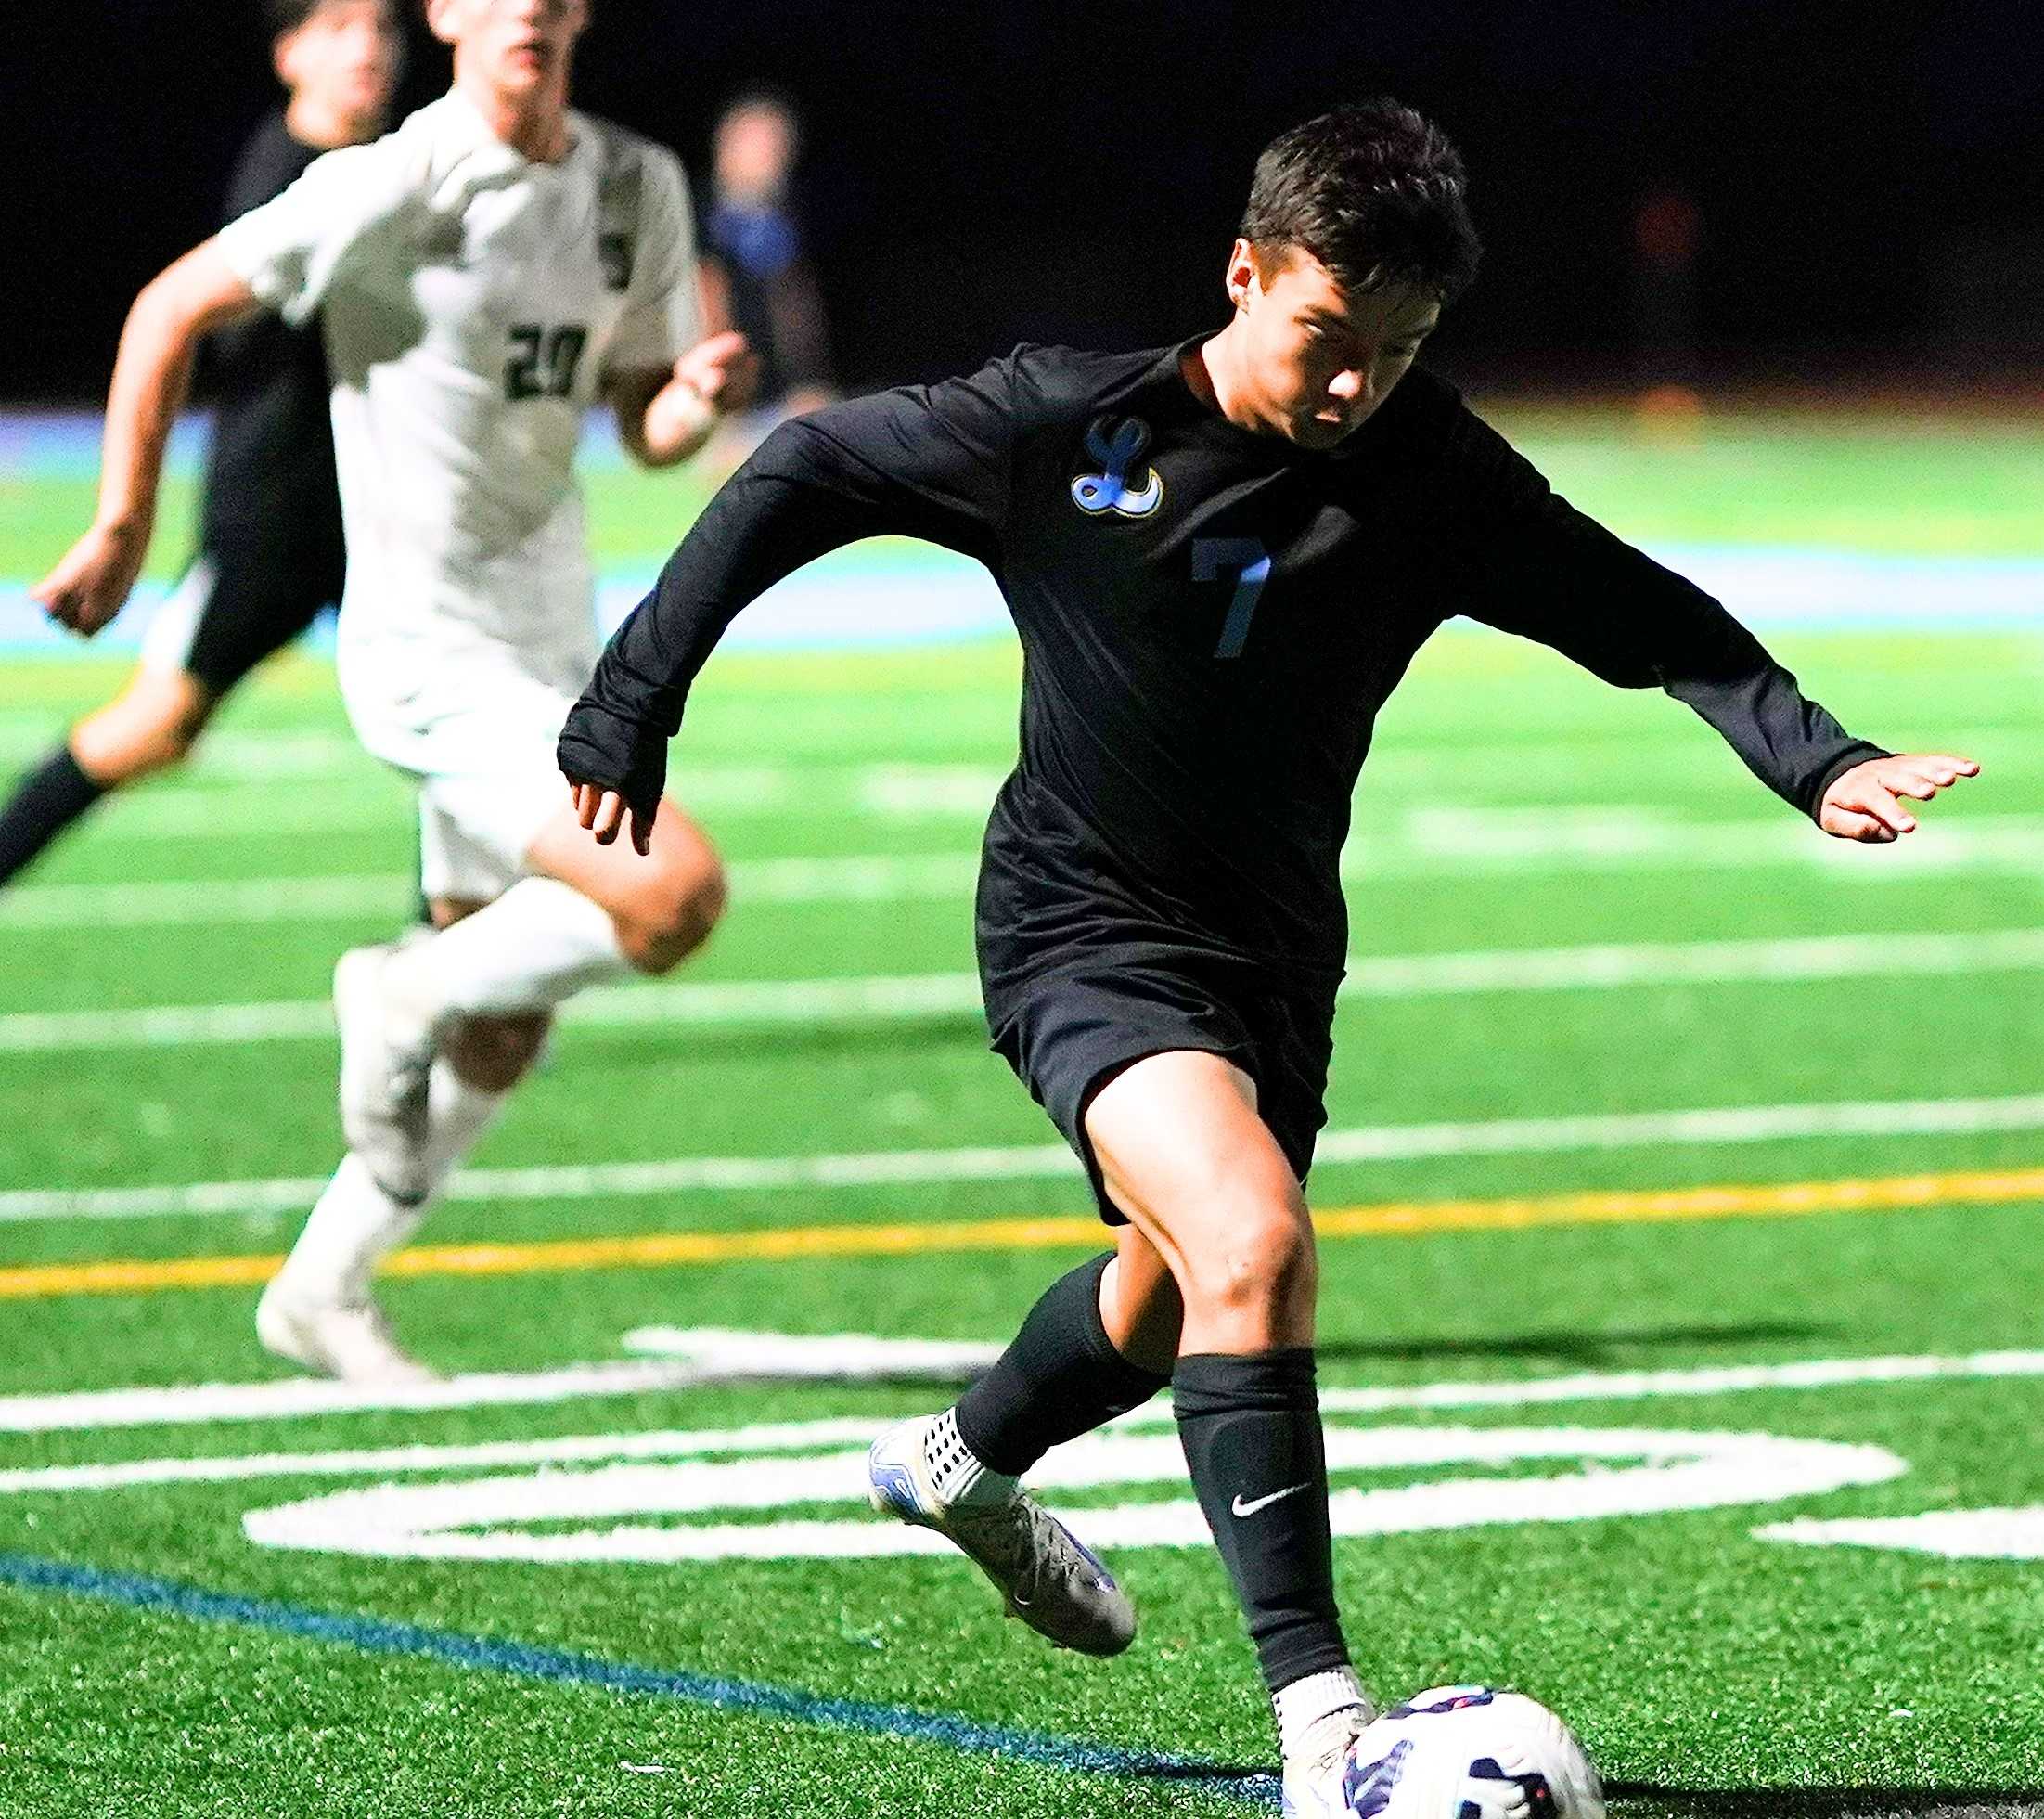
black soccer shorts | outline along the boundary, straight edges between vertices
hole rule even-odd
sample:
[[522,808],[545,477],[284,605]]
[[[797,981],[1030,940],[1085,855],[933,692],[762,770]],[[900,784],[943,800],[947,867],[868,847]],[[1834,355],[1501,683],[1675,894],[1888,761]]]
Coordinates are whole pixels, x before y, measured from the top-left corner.
[[1316,1137],[1326,1121],[1324,1100],[1331,1046],[1333,991],[1300,991],[1253,961],[1199,954],[1161,958],[1152,948],[1121,961],[1101,953],[1035,976],[992,1003],[992,1045],[1009,1064],[1085,1165],[1103,1220],[1113,1226],[1128,1222],[1108,1197],[1085,1128],[1085,1114],[1095,1093],[1124,1068],[1150,1055],[1176,1050],[1214,1052],[1241,1067],[1256,1083],[1260,1113],[1302,1183],[1309,1171]]
[[200,549],[151,623],[145,640],[144,659],[153,664],[185,670],[217,697],[229,693],[258,664],[304,635],[323,609],[339,602],[344,573],[344,554],[338,547],[330,549],[280,547],[275,541],[257,537],[218,536]]

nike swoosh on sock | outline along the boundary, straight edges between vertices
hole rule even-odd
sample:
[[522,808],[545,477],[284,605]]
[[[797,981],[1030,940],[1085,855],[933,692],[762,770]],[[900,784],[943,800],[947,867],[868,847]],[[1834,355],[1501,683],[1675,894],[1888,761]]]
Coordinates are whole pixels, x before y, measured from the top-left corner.
[[1246,1503],[1239,1493],[1233,1499],[1230,1506],[1232,1514],[1238,1518],[1243,1518],[1253,1515],[1265,1508],[1308,1488],[1310,1479]]

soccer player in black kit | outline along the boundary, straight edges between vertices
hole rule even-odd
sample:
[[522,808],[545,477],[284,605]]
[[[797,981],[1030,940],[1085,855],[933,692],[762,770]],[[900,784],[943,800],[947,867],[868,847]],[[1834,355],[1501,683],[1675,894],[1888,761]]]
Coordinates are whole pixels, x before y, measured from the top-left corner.
[[[150,626],[141,665],[121,696],[84,720],[20,784],[0,813],[0,884],[23,869],[105,794],[183,760],[222,702],[259,663],[302,636],[341,595],[344,552],[328,404],[330,382],[317,321],[294,329],[269,316],[219,333],[207,352],[216,410],[201,498],[197,553]],[[230,221],[280,194],[325,150],[374,139],[382,130],[403,45],[390,0],[267,0],[275,67],[289,96],[287,107],[264,120],[246,143],[231,181],[223,218]],[[149,523],[109,526],[109,535],[147,544]]]
[[1262,155],[1225,279],[1235,315],[1219,334],[1131,356],[1026,347],[967,378],[833,406],[778,430],[719,493],[607,651],[559,741],[560,762],[596,838],[645,837],[688,686],[733,614],[786,573],[837,545],[886,532],[921,536],[984,561],[1007,597],[1025,653],[1020,760],[992,811],[978,892],[978,950],[992,1039],[1085,1162],[1117,1247],[1051,1286],[1000,1361],[950,1409],[883,1434],[869,1461],[875,1506],[949,1536],[1002,1588],[1014,1613],[1060,1643],[1101,1655],[1127,1646],[1135,1613],[1108,1573],[1016,1483],[1046,1451],[1171,1387],[1190,1477],[1242,1605],[1280,1728],[1286,1812],[1317,1817],[1352,1812],[1351,1741],[1372,1712],[1337,1623],[1314,1354],[1316,1252],[1302,1186],[1318,1128],[1347,930],[1337,865],[1374,717],[1427,636],[1458,613],[1550,645],[1616,686],[1662,688],[1711,723],[1762,780],[1836,837],[1888,842],[1916,826],[1899,797],[1927,799],[1978,767],[1952,755],[1895,756],[1848,735],[1715,600],[1590,522],[1413,358],[1478,259],[1459,156],[1433,126],[1391,102],[1340,109],[1282,135]]

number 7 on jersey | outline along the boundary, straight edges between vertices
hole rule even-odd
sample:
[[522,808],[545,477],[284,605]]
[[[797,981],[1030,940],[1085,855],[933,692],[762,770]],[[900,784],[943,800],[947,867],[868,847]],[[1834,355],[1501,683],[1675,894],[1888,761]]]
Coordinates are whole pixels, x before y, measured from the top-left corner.
[[1258,600],[1271,574],[1272,561],[1263,543],[1253,538],[1195,538],[1191,550],[1193,581],[1206,583],[1232,576],[1237,584],[1214,656],[1216,660],[1237,658],[1244,648]]

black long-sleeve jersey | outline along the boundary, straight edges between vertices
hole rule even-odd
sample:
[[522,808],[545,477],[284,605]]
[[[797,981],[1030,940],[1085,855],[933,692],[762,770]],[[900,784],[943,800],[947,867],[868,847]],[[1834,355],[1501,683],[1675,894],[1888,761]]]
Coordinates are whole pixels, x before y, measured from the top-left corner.
[[780,428],[719,493],[608,649],[559,742],[562,769],[646,807],[658,794],[688,686],[734,613],[794,567],[853,539],[891,532],[926,538],[982,561],[999,583],[1024,648],[1020,762],[1001,790],[987,831],[979,901],[980,950],[991,1013],[1012,988],[1074,958],[1161,948],[1257,961],[1284,984],[1331,995],[1348,945],[1338,861],[1375,716],[1424,640],[1448,616],[1463,613],[1552,646],[1613,684],[1662,687],[1710,722],[1770,788],[1811,814],[1834,776],[1880,750],[1849,737],[1713,599],[1575,511],[1443,381],[1417,370],[1337,450],[1322,455],[1235,427],[1192,392],[1180,367],[1188,348],[1115,356],[1025,347],[965,379],[893,391],[825,409]]
[[[200,507],[199,542],[211,550],[227,544],[275,552],[276,559],[327,558],[343,547],[330,418],[330,380],[317,318],[295,329],[267,311],[213,335],[206,349],[204,375],[216,408]],[[231,180],[222,219],[231,221],[281,194],[322,152],[292,137],[282,111],[269,116],[248,139]]]

